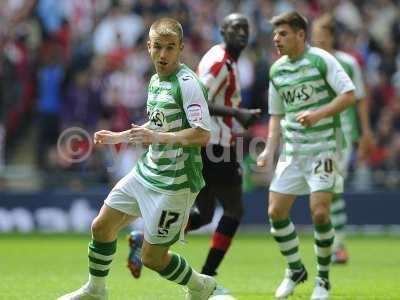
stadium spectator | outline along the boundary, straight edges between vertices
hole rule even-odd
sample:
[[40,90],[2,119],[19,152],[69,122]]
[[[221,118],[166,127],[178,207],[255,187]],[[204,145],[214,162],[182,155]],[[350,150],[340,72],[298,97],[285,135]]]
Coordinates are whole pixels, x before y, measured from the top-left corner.
[[[32,134],[30,130],[23,131],[24,123],[37,123],[38,115],[30,119],[33,109],[34,92],[38,92],[40,88],[36,79],[36,68],[41,65],[41,50],[50,37],[58,40],[66,70],[70,70],[70,66],[82,65],[82,57],[86,60],[102,60],[107,66],[107,76],[114,71],[104,57],[98,58],[96,54],[98,43],[101,52],[109,53],[109,48],[117,51],[111,51],[111,55],[124,53],[129,56],[133,52],[140,69],[138,76],[149,73],[150,68],[143,57],[143,48],[140,41],[143,31],[160,15],[176,16],[182,22],[186,34],[185,39],[186,49],[183,54],[183,59],[190,67],[195,67],[204,53],[214,44],[219,42],[217,21],[221,16],[237,10],[249,18],[251,29],[250,44],[247,53],[256,75],[249,77],[246,107],[264,107],[263,115],[266,119],[265,82],[265,68],[272,64],[277,58],[271,48],[272,27],[268,20],[278,12],[289,7],[302,11],[311,20],[326,12],[332,12],[340,21],[343,30],[339,44],[340,48],[356,57],[365,73],[367,81],[367,96],[371,108],[374,131],[378,127],[379,111],[385,107],[399,95],[400,77],[399,50],[398,41],[398,16],[400,11],[398,2],[390,0],[354,1],[265,1],[257,0],[227,1],[206,1],[178,0],[174,1],[116,0],[0,0],[0,70],[3,83],[9,82],[13,88],[5,93],[14,93],[17,86],[26,86],[23,100],[13,94],[12,106],[7,109],[5,130],[7,145],[6,149],[7,163],[15,164],[15,153],[13,145],[18,144],[18,140]],[[19,59],[21,49],[15,48],[15,38],[24,36],[27,53],[28,71],[23,82],[15,76],[14,63],[9,63]],[[109,45],[107,38],[113,25],[121,29],[121,33],[112,36]],[[64,80],[61,87],[64,92],[69,80]],[[95,42],[95,36],[99,36],[99,43]],[[38,126],[30,126],[31,130],[35,130]],[[17,136],[18,131],[25,136]],[[394,133],[400,130],[395,126]],[[102,90],[99,97],[104,98]],[[70,71],[66,71],[67,79]]]

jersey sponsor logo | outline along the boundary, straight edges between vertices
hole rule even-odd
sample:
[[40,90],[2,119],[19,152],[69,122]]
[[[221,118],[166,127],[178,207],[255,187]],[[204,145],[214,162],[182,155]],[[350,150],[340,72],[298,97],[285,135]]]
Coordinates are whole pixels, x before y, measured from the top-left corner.
[[155,110],[149,113],[149,119],[152,124],[159,128],[162,128],[165,123],[166,122],[164,113],[162,111],[158,110]]
[[189,104],[191,105],[187,106],[187,117],[189,122],[197,122],[202,120],[202,110],[200,105],[198,104]]
[[281,92],[281,96],[287,105],[290,105],[296,102],[307,102],[312,96],[314,92],[314,88],[312,85],[308,84],[302,84],[295,87],[290,87],[285,89]]

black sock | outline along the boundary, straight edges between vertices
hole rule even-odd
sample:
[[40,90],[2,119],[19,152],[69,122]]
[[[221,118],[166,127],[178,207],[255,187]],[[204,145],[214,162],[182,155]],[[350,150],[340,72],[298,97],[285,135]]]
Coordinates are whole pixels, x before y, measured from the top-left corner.
[[216,270],[222,261],[231,244],[232,239],[236,232],[240,223],[241,222],[231,217],[223,216],[220,220],[217,228],[213,235],[211,248],[210,249],[205,263],[202,269],[202,273],[208,275],[213,276],[217,274]]

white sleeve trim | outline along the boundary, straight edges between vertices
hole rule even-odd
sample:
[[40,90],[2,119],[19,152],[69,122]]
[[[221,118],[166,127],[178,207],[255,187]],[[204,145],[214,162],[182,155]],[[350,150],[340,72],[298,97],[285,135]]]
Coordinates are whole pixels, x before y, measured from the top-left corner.
[[270,80],[269,84],[268,95],[268,100],[269,114],[272,115],[283,115],[285,112],[283,104],[282,99],[276,89],[271,80]]

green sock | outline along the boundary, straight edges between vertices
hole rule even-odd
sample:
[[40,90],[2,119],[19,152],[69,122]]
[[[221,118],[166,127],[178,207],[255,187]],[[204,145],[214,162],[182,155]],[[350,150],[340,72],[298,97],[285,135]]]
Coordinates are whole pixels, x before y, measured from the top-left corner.
[[346,204],[342,194],[334,194],[332,201],[331,208],[331,219],[333,227],[335,231],[334,249],[336,249],[344,243],[345,237],[345,228],[347,224]]
[[117,240],[107,243],[98,242],[92,239],[88,247],[89,269],[90,275],[98,277],[105,277],[108,275],[112,260],[116,251]]
[[162,277],[170,281],[172,281],[180,285],[185,285],[192,289],[198,290],[202,288],[202,283],[199,276],[199,273],[192,269],[185,259],[179,255],[174,253],[170,253],[172,257],[170,262],[166,268],[158,273],[162,276]]
[[271,233],[277,242],[281,253],[285,258],[291,270],[297,270],[301,269],[303,265],[300,258],[299,251],[299,240],[293,224],[289,219],[285,219],[287,220],[275,221],[270,220],[271,228]]
[[314,233],[315,243],[314,247],[317,258],[317,264],[318,276],[322,278],[329,279],[329,272],[331,261],[332,247],[334,239],[334,230],[331,222],[324,224],[314,224],[315,229]]

